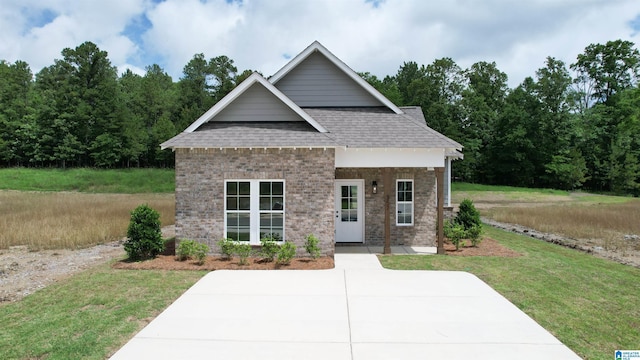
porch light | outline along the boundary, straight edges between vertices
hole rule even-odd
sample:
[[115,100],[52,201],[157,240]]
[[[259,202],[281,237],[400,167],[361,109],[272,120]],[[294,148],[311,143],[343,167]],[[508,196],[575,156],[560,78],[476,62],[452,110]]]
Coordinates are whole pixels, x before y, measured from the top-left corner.
[[377,181],[373,181],[372,184],[372,193],[375,194],[377,193]]

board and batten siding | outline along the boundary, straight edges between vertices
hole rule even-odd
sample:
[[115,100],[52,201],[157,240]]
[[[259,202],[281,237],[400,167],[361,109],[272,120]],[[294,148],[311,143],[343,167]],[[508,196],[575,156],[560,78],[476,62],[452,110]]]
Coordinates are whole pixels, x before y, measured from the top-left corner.
[[274,95],[262,86],[255,84],[250,87],[216,116],[215,121],[231,122],[254,121],[304,121],[301,117]]
[[299,106],[304,107],[370,107],[385,106],[336,66],[318,52],[312,54],[289,73],[287,74],[274,85],[282,92]]

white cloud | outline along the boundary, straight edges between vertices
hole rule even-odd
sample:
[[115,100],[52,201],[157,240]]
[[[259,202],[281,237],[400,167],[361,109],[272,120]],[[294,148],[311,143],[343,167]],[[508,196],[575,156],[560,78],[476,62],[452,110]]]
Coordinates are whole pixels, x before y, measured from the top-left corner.
[[[197,53],[204,53],[207,58],[226,55],[233,59],[239,70],[252,69],[269,76],[286,63],[285,55],[294,56],[316,39],[321,42],[356,71],[368,71],[379,76],[394,75],[405,60],[427,65],[439,58],[451,56],[463,69],[478,61],[496,61],[498,68],[509,75],[511,86],[515,86],[543,66],[546,56],[553,56],[570,64],[588,44],[620,39],[639,42],[640,35],[627,24],[640,15],[640,3],[636,0],[537,0],[525,1],[499,0],[467,0],[436,2],[420,0],[390,0],[373,3],[362,0],[316,0],[312,1],[282,0],[249,0],[228,3],[224,0],[167,0],[159,3],[148,0],[77,1],[65,0],[21,0],[0,7],[0,59],[28,61],[34,71],[53,63],[64,47],[74,47],[85,41],[93,41],[102,49],[108,51],[113,64],[119,66],[122,73],[126,68],[141,69],[156,62],[177,80],[181,75],[183,66]],[[124,33],[128,24],[145,15],[152,26],[145,33],[129,39]],[[50,23],[34,25],[34,19],[42,19],[42,11],[48,11],[56,17]]]

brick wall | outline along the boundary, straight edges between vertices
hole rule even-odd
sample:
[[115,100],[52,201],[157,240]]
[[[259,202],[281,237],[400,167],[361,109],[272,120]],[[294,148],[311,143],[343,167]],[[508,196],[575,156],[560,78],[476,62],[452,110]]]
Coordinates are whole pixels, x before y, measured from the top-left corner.
[[[436,246],[436,220],[437,216],[436,199],[436,183],[435,172],[422,168],[392,168],[392,187],[390,202],[391,224],[391,245]],[[364,179],[365,187],[365,243],[372,245],[384,245],[384,186],[382,169],[372,168],[337,168],[336,173],[336,179]],[[396,199],[395,188],[397,179],[414,179],[414,226],[396,226]],[[378,187],[377,194],[372,194],[372,181],[376,181]]]
[[298,255],[304,255],[304,236],[313,232],[319,239],[323,254],[332,256],[334,251],[334,179],[335,153],[333,149],[313,149],[304,148],[296,149],[176,149],[176,235],[178,239],[192,239],[206,243],[214,253],[220,253],[216,244],[224,235],[224,181],[238,179],[285,179],[285,240],[294,242],[298,248]]

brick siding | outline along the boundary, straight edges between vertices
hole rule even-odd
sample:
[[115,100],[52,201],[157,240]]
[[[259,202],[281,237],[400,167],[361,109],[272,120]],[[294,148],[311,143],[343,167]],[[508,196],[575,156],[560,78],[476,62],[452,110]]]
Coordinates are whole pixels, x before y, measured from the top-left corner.
[[267,149],[258,148],[254,149],[176,149],[176,235],[178,239],[191,239],[206,243],[213,253],[220,253],[216,242],[224,236],[224,180],[261,179],[285,179],[285,240],[295,243],[299,249],[297,255],[304,256],[304,236],[313,232],[319,239],[323,255],[334,256],[334,178],[335,154],[334,149]]
[[[436,181],[435,172],[422,168],[392,168],[392,189],[390,201],[391,224],[390,231],[391,245],[430,246],[436,246],[436,221],[437,217],[436,196]],[[337,168],[336,173],[336,179],[364,179],[365,187],[365,243],[371,245],[384,245],[384,186],[382,169],[374,168]],[[414,224],[410,226],[396,226],[396,197],[395,188],[397,179],[414,179]],[[377,194],[372,193],[372,181],[377,181]]]

